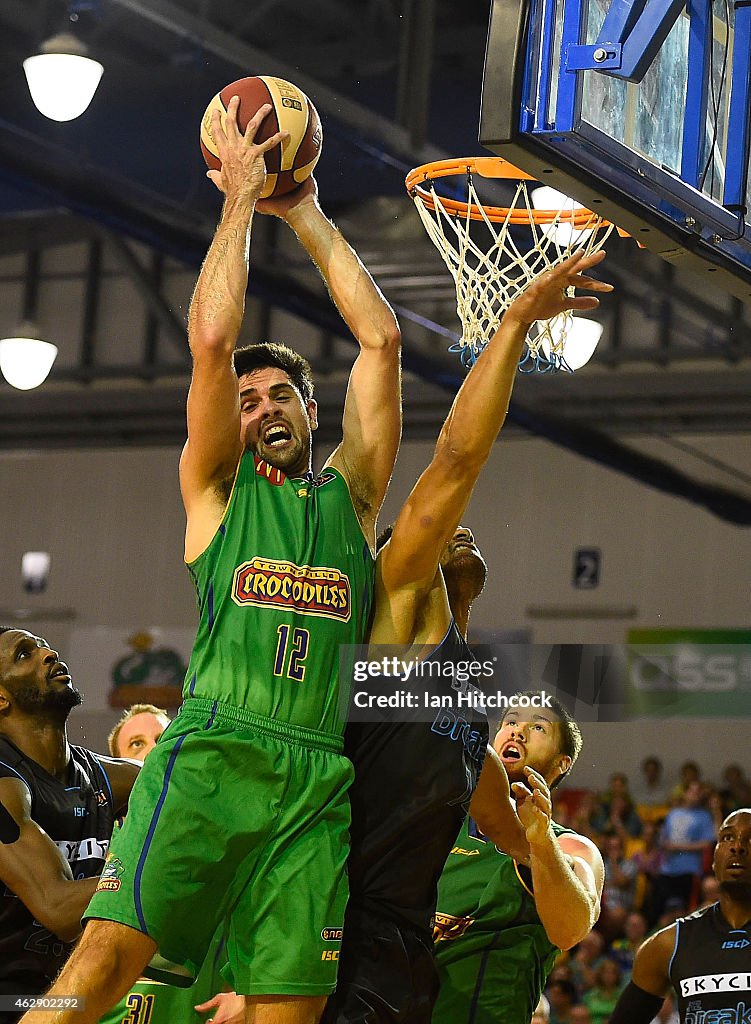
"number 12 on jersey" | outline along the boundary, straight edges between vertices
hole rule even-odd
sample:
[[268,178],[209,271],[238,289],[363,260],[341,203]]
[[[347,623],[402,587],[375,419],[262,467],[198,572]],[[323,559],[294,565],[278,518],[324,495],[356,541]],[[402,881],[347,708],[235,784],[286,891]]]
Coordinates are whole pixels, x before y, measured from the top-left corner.
[[277,627],[278,638],[273,671],[275,676],[281,676],[286,674],[288,678],[298,681],[304,681],[306,668],[303,664],[308,653],[310,634],[308,630],[301,628],[292,629],[287,625],[281,625]]

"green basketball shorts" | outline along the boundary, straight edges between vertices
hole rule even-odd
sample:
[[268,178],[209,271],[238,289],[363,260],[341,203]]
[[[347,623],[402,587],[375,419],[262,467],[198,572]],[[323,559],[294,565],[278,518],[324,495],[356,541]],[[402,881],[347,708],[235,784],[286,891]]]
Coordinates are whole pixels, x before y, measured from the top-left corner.
[[153,937],[163,956],[185,966],[195,977],[217,932],[223,924],[227,965],[223,972],[231,987],[243,995],[325,995],[334,990],[348,889],[345,868],[348,851],[349,805],[347,793],[353,774],[351,762],[342,755],[340,738],[264,718],[245,710],[202,699],[189,699],[145,762],[134,787],[124,825],[113,836],[107,863],[85,917],[117,921]]

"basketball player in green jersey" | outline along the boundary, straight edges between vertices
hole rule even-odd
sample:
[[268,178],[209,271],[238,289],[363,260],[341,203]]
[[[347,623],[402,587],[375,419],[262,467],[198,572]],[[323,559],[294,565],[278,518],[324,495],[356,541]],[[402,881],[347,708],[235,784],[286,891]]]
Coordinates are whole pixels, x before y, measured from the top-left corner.
[[[223,124],[213,119],[223,169],[208,174],[225,195],[221,220],[197,283],[188,320],[193,372],[187,407],[188,435],[179,470],[187,517],[185,556],[199,594],[199,628],[185,683],[183,708],[145,763],[139,788],[92,902],[81,943],[52,991],[77,993],[87,1001],[84,1012],[36,1013],[28,1024],[91,1024],[127,992],[155,951],[196,973],[220,924],[226,921],[227,982],[247,1000],[246,1020],[255,1024],[314,1024],[333,988],[345,908],[351,762],[344,758],[338,709],[338,649],[363,640],[372,593],[375,520],[393,468],[400,434],[399,330],[392,312],[353,250],[321,212],[312,179],[289,196],[258,202],[265,180],[264,153],[285,140],[283,132],[256,146],[254,133],[271,108],[263,106],[240,134],[234,99]],[[317,265],[346,323],[360,344],[345,402],[342,441],[316,479],[311,472],[311,434],[317,423],[307,363],[280,345],[232,357],[243,318],[251,221],[255,210],[284,218]]]
[[581,748],[581,732],[560,703],[549,695],[553,708],[529,708],[505,713],[493,745],[507,771],[520,825],[517,835],[509,831],[509,843],[518,851],[516,860],[498,850],[478,829],[471,817],[466,820],[444,868],[439,885],[435,932],[440,989],[432,1020],[436,1024],[528,1024],[559,950],[574,947],[591,929],[598,918],[604,873],[601,855],[591,840],[562,828],[551,820],[550,791],[571,769]]
[[[196,980],[190,987],[182,987],[145,977],[138,980],[127,994],[101,1019],[101,1024],[203,1024],[205,1018],[196,1004],[208,1007],[208,1001],[213,996],[212,1005],[233,998],[229,992],[214,996],[223,987],[219,969],[223,964],[223,939],[221,932],[215,939]],[[108,737],[109,753],[114,757],[126,757],[143,762],[169,724],[170,718],[165,710],[150,704],[136,704],[127,709]]]

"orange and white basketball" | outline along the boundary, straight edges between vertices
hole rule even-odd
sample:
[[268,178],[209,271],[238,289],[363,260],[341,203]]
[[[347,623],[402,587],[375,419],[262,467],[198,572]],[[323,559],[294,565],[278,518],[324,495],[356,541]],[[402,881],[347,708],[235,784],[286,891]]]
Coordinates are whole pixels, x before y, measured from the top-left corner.
[[248,122],[263,104],[270,103],[273,109],[262,122],[256,134],[256,141],[264,141],[279,130],[287,130],[290,134],[286,141],[265,154],[267,181],[261,198],[281,195],[296,188],[313,172],[321,153],[322,143],[322,131],[319,116],[313,104],[303,92],[294,85],[282,79],[270,76],[245,77],[228,85],[210,101],[202,119],[200,133],[201,149],[208,168],[219,169],[221,164],[211,130],[211,117],[214,109],[218,107],[223,125],[229,101],[234,95],[239,95],[238,126],[244,133]]

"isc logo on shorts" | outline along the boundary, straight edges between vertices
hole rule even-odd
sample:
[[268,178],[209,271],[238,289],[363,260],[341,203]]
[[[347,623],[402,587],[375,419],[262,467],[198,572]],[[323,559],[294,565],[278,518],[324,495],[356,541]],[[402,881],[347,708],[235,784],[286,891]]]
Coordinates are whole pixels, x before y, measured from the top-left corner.
[[325,941],[341,941],[343,936],[343,927],[324,927],[321,932],[321,938]]
[[340,956],[340,952],[337,948],[337,950],[323,950],[321,956],[321,961],[338,961]]

